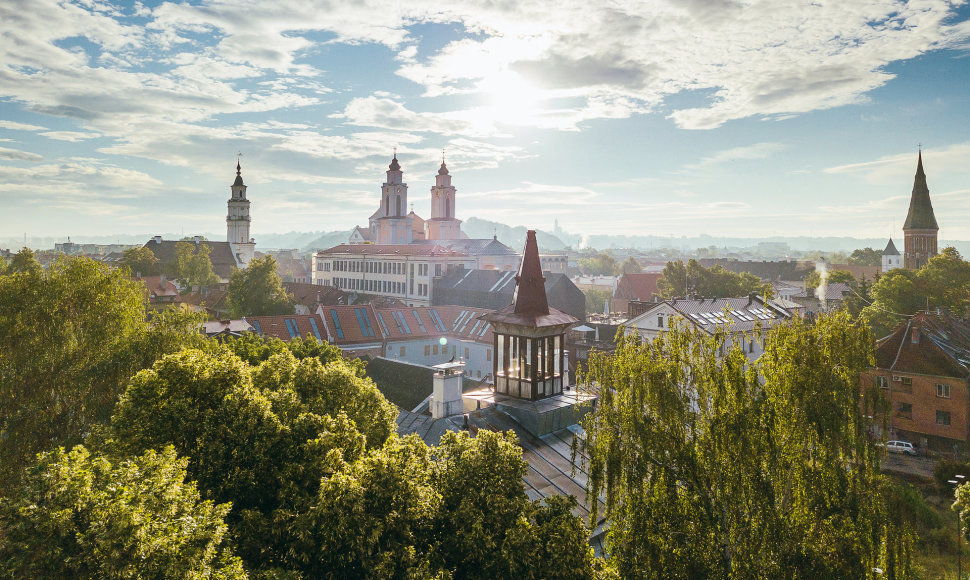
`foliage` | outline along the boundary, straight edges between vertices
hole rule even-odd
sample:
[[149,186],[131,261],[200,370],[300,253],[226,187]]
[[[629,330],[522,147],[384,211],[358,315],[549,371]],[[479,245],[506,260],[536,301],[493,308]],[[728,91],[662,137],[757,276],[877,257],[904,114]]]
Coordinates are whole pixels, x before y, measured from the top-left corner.
[[200,500],[195,484],[185,482],[186,460],[177,458],[171,446],[160,452],[150,451],[132,459],[116,460],[92,455],[81,445],[68,452],[62,448],[40,456],[23,485],[16,494],[0,502],[0,572],[11,577],[84,578],[246,578],[241,563],[224,542],[226,527],[223,519],[230,507]]
[[860,249],[857,249],[852,252],[848,258],[848,263],[865,266],[882,266],[882,252],[869,247]]
[[891,578],[908,576],[912,533],[889,517],[876,451],[868,439],[861,408],[871,404],[860,392],[859,373],[873,362],[872,338],[865,326],[854,326],[843,312],[810,322],[797,319],[775,328],[756,367],[748,363],[743,352],[735,346],[722,357],[717,354],[725,339],[722,333],[711,337],[677,326],[646,344],[634,336],[621,337],[615,355],[592,354],[582,382],[597,386],[598,405],[586,420],[591,496],[605,493],[610,527],[611,555],[622,577],[655,578],[867,578],[878,565]]
[[253,259],[245,269],[233,271],[228,287],[227,298],[231,317],[289,314],[293,312],[294,299],[282,286],[281,280],[277,272],[277,263],[273,256],[268,255]]
[[581,271],[586,275],[597,276],[597,275],[610,276],[616,275],[620,273],[620,267],[612,255],[604,253],[599,253],[586,258],[582,258],[578,260],[578,265]]
[[970,542],[970,512],[970,486],[964,483],[956,488],[955,495],[955,501],[952,507],[953,511],[957,512],[960,519],[960,534],[963,539]]
[[211,249],[207,244],[202,243],[180,242],[175,243],[175,275],[182,285],[189,288],[196,286],[203,287],[218,283],[220,278],[214,273],[210,257]]
[[118,405],[111,424],[114,443],[122,452],[133,453],[173,445],[180,455],[189,457],[187,471],[207,499],[233,503],[229,519],[240,556],[252,567],[273,567],[285,563],[291,540],[282,524],[308,508],[324,475],[332,472],[334,463],[355,461],[368,449],[378,449],[395,429],[396,412],[369,380],[357,376],[356,371],[337,359],[324,366],[315,356],[298,360],[286,349],[253,368],[227,350],[215,354],[189,349],[164,358],[135,376]]
[[119,265],[128,268],[130,275],[152,276],[159,274],[158,260],[153,252],[148,247],[142,246],[125,249]]
[[612,302],[612,292],[608,290],[584,289],[582,291],[585,297],[587,313],[602,313],[607,302]]
[[893,327],[907,316],[922,310],[940,308],[960,317],[970,316],[970,265],[953,247],[947,247],[917,271],[900,268],[894,269],[882,275],[871,287],[872,304],[863,309],[861,315],[870,325],[877,336],[883,336],[889,333]]
[[298,361],[307,358],[316,358],[321,364],[326,365],[332,362],[339,361],[352,368],[359,377],[365,377],[365,363],[359,359],[344,359],[341,350],[337,347],[326,342],[321,342],[311,337],[303,338],[297,337],[285,342],[277,338],[261,336],[255,333],[245,333],[238,337],[228,337],[222,342],[223,348],[227,349],[249,364],[255,366],[267,360],[272,356],[288,350]]
[[204,340],[197,329],[199,317],[182,311],[165,312],[146,321],[147,303],[143,285],[127,278],[124,271],[111,269],[91,259],[61,257],[43,270],[24,259],[13,272],[0,277],[0,397],[0,484],[14,482],[34,455],[58,445],[74,446],[93,425],[106,422],[129,377],[166,353]]
[[41,265],[36,259],[32,251],[28,248],[24,247],[14,255],[4,272],[6,274],[26,273],[29,274],[40,274],[42,269]]
[[304,571],[311,577],[332,577],[351,578],[388,577],[450,577],[458,579],[549,578],[594,578],[592,549],[587,544],[588,530],[571,511],[575,504],[574,498],[550,497],[545,505],[527,500],[521,480],[527,468],[514,434],[482,431],[474,439],[465,433],[445,432],[439,446],[429,449],[415,436],[390,439],[383,449],[375,451],[353,464],[348,464],[321,484],[318,501],[297,524],[301,532],[295,535],[311,542],[294,550],[305,558]]
[[703,267],[698,261],[691,259],[685,265],[682,261],[668,262],[658,283],[658,288],[663,298],[692,296],[725,298],[745,296],[753,292],[764,293],[769,285],[764,283],[756,276],[750,273],[734,273],[718,265],[708,268]]
[[622,273],[641,273],[643,269],[639,262],[631,256],[620,265],[620,269]]

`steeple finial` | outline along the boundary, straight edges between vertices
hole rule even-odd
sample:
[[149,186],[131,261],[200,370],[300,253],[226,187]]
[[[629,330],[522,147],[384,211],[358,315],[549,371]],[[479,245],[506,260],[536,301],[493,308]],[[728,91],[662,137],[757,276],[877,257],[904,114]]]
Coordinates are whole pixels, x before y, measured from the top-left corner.
[[244,184],[243,180],[241,176],[241,164],[240,159],[243,153],[237,153],[237,158],[236,177],[233,186],[243,186]]
[[389,166],[390,171],[396,171],[400,170],[400,165],[396,157],[397,148],[396,145],[393,149],[393,155],[391,164]]

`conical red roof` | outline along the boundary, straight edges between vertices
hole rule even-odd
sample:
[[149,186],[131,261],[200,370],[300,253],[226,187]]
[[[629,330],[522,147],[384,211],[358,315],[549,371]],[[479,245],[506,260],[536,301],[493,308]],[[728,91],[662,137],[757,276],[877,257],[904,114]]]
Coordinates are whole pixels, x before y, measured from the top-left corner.
[[515,278],[517,282],[513,297],[514,312],[520,315],[539,316],[549,314],[549,310],[538,250],[535,230],[528,230],[523,258],[518,275]]

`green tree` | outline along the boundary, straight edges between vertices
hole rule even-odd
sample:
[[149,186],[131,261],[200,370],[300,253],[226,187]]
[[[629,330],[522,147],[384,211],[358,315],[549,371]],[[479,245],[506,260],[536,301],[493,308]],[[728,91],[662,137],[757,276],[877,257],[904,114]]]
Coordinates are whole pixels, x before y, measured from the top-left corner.
[[600,253],[587,258],[582,258],[578,260],[578,265],[584,274],[593,276],[598,275],[612,276],[620,273],[620,268],[612,254]]
[[882,275],[872,286],[870,293],[873,302],[862,311],[861,317],[870,325],[877,336],[884,336],[907,316],[925,309],[942,308],[959,317],[970,317],[970,265],[953,247],[947,247],[917,271],[900,268],[894,269]]
[[245,269],[235,270],[232,274],[228,288],[227,297],[231,317],[289,314],[293,312],[293,297],[282,287],[281,280],[277,272],[277,264],[274,257],[267,255],[260,258],[253,259]]
[[196,286],[203,287],[218,283],[220,278],[214,273],[210,257],[211,250],[208,244],[200,243],[180,242],[175,244],[175,276],[183,285],[189,288]]
[[528,501],[522,481],[527,468],[514,434],[482,431],[474,438],[465,433],[445,432],[439,446],[428,449],[416,436],[390,439],[383,449],[373,451],[355,463],[347,464],[322,482],[317,503],[296,523],[302,543],[292,551],[302,555],[305,575],[316,577],[333,577],[350,578],[393,577],[449,577],[457,579],[593,578],[595,561],[587,541],[589,533],[582,520],[572,514],[575,498],[550,497],[545,504]]
[[153,252],[148,247],[140,246],[139,247],[131,248],[125,250],[122,258],[119,263],[121,267],[127,267],[131,275],[151,276],[159,274],[158,260]]
[[664,298],[671,298],[689,296],[712,297],[738,297],[745,296],[753,292],[764,293],[769,285],[762,282],[758,277],[748,273],[734,273],[718,265],[708,268],[703,267],[698,261],[691,259],[685,264],[681,261],[667,263],[658,282],[658,288]]
[[188,475],[197,482],[205,499],[233,503],[229,518],[238,552],[254,570],[289,566],[291,537],[285,523],[309,508],[323,477],[334,470],[333,465],[357,460],[367,449],[379,449],[395,429],[396,412],[369,379],[358,377],[356,370],[337,359],[324,366],[315,356],[298,360],[287,350],[271,356],[257,367],[251,367],[229,351],[213,354],[190,348],[159,360],[153,367],[136,374],[116,409],[109,438],[123,452],[131,454],[172,444],[180,455],[188,457]]
[[23,248],[14,255],[5,271],[6,274],[24,273],[35,274],[40,274],[42,267],[35,257],[33,252],[27,247]]
[[81,445],[68,452],[61,449],[41,455],[21,488],[0,503],[0,572],[9,577],[31,578],[246,578],[241,563],[224,541],[226,526],[223,519],[230,507],[201,500],[194,484],[185,482],[186,460],[177,458],[171,446],[159,452],[151,451],[130,459],[114,460],[101,456],[93,456]]
[[612,292],[608,290],[584,289],[582,291],[585,297],[586,303],[586,309],[587,313],[602,313],[607,302],[612,302]]
[[882,266],[882,254],[881,252],[870,247],[866,247],[866,248],[854,250],[848,258],[848,263],[866,266]]
[[35,454],[59,446],[74,446],[92,426],[107,422],[116,401],[130,376],[166,353],[204,340],[198,330],[199,317],[182,311],[166,312],[146,320],[147,302],[142,284],[129,279],[122,270],[112,270],[92,259],[61,257],[44,270],[30,265],[0,277],[0,453],[0,484],[12,484]]
[[866,326],[854,326],[845,312],[809,322],[796,319],[773,330],[758,365],[751,365],[736,345],[718,357],[725,335],[706,336],[677,326],[650,342],[643,343],[636,337],[622,337],[614,355],[592,354],[582,383],[596,386],[597,406],[585,421],[592,498],[605,492],[610,531],[611,556],[623,578],[868,578],[878,566],[892,578],[907,577],[912,535],[888,516],[877,452],[870,442],[862,409],[871,403],[860,391],[860,372],[872,363],[872,338]]
[[620,269],[622,273],[642,273],[642,267],[637,260],[636,260],[631,256],[620,265]]

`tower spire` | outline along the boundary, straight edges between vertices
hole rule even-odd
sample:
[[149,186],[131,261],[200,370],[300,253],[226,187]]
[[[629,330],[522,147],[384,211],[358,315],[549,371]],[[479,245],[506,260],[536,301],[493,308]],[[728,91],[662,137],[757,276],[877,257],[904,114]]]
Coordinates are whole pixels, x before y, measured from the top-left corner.
[[549,314],[549,310],[540,260],[538,250],[535,230],[528,230],[524,254],[519,272],[515,279],[517,284],[513,295],[514,310],[515,314],[536,316]]

